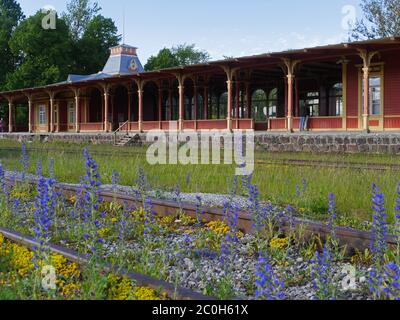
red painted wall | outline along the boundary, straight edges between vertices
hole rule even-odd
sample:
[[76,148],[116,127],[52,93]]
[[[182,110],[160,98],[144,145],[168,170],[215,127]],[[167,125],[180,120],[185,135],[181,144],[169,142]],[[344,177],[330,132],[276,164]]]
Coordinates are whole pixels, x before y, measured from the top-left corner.
[[400,66],[399,51],[394,52],[390,52],[382,53],[382,59],[385,63],[384,68],[384,111],[385,115],[400,115]]
[[358,62],[358,60],[354,60],[350,63],[349,64],[347,68],[347,116],[358,116],[358,75],[359,70],[356,66],[357,64],[361,64],[361,58]]

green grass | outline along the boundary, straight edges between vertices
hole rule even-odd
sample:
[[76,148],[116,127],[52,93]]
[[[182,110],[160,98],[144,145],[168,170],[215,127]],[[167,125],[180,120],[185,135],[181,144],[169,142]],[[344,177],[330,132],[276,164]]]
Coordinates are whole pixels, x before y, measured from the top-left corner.
[[[319,218],[325,218],[328,204],[328,195],[331,191],[336,195],[340,221],[344,224],[358,225],[361,221],[371,221],[371,186],[373,182],[377,183],[385,194],[390,219],[393,219],[397,185],[400,181],[400,171],[391,170],[383,171],[290,166],[278,164],[282,160],[298,159],[303,160],[317,160],[356,163],[400,164],[400,157],[385,155],[323,155],[299,153],[287,153],[275,154],[257,151],[255,160],[273,160],[277,164],[255,164],[254,183],[260,188],[261,198],[283,206],[290,204],[304,212]],[[121,174],[120,183],[126,185],[132,185],[137,178],[138,169],[143,168],[152,187],[171,191],[179,183],[182,192],[228,193],[235,170],[234,165],[160,165],[152,166],[147,163],[145,156],[146,149],[137,147],[118,148],[104,145],[90,145],[89,149],[98,163],[104,183],[111,183],[112,169],[117,170]],[[82,158],[83,145],[63,143],[35,143],[27,145],[31,161],[30,172],[35,172],[36,162],[41,160],[46,174],[48,160],[52,158],[55,162],[56,176],[59,181],[77,183],[83,174],[84,166]],[[0,160],[7,170],[21,170],[19,142],[4,140],[0,142]],[[4,148],[18,148],[12,151]]]

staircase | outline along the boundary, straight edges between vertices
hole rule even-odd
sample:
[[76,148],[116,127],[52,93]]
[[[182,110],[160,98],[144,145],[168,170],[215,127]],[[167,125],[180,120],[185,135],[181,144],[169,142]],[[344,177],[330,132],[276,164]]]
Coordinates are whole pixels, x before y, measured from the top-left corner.
[[134,138],[128,135],[126,135],[121,137],[120,137],[115,140],[114,145],[118,147],[122,147],[127,146],[132,140]]
[[[114,135],[114,145],[119,147],[123,147],[127,145],[132,139],[132,137],[130,137],[128,131],[128,127],[129,121],[126,121],[124,124],[120,125],[120,127],[113,133]],[[118,136],[118,133],[122,132],[125,128],[126,130],[126,135],[125,135],[121,137]]]

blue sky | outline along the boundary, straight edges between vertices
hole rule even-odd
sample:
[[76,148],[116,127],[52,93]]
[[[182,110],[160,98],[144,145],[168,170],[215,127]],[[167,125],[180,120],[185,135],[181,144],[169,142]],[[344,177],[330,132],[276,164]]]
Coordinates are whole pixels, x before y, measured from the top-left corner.
[[[352,11],[345,10],[353,6],[356,10],[356,15],[360,18],[359,0],[303,0],[299,1],[289,0],[140,0],[99,0],[103,15],[113,18],[122,34],[123,16],[124,9],[126,18],[125,27],[125,43],[139,47],[139,56],[144,63],[149,56],[158,52],[162,48],[184,43],[195,43],[197,47],[208,51],[214,60],[225,56],[240,56],[341,42],[347,40],[347,32],[343,27],[343,19],[351,18]],[[60,12],[65,11],[66,1],[58,0],[19,0],[22,8],[26,15],[31,15],[45,5],[52,5]]]

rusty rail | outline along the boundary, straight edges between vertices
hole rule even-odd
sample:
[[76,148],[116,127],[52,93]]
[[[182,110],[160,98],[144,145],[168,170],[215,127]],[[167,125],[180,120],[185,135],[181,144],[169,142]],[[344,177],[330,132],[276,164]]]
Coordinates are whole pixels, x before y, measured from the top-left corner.
[[[110,264],[105,264],[104,269],[108,271],[115,271],[119,270],[119,274],[122,276],[126,276],[135,281],[140,286],[145,286],[157,290],[161,289],[169,295],[169,297],[175,297],[179,300],[215,300],[215,299],[182,287],[175,288],[173,284],[164,281],[158,280],[148,276],[137,273],[129,272],[125,270],[121,270]],[[38,247],[40,244],[30,237],[21,234],[17,232],[0,227],[0,233],[6,238],[11,241],[29,248]],[[77,263],[81,265],[88,261],[86,258],[74,251],[60,246],[51,244],[50,249],[51,253],[62,255],[69,261]]]
[[[347,247],[349,251],[354,249],[363,250],[370,247],[373,240],[373,236],[372,232],[343,227],[336,227],[336,234],[340,244]],[[305,226],[304,234],[309,237],[313,235],[320,235],[322,239],[328,237],[331,232],[329,226],[325,224],[302,219],[295,216],[290,222],[286,217],[280,221],[280,226],[283,231],[291,231],[291,228],[301,225]],[[182,210],[186,214],[191,217],[196,218],[196,205],[189,203],[178,203],[173,201],[156,199],[152,198],[153,210],[156,215],[160,217],[170,216],[176,214],[178,210]],[[132,207],[139,207],[143,205],[142,200],[134,196],[118,193],[102,191],[100,194],[104,201],[109,202],[116,202],[122,205],[126,204]],[[202,208],[203,213],[202,217],[206,222],[213,221],[221,221],[225,220],[225,214],[221,208]],[[251,215],[247,212],[239,211],[238,227],[245,233],[253,233],[253,221]],[[69,197],[76,195],[78,187],[60,183],[56,185],[57,191],[62,192],[64,196]],[[392,246],[396,245],[396,238],[390,235],[387,239],[388,244]],[[7,183],[13,183],[13,181],[7,178]]]

